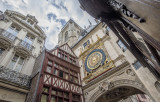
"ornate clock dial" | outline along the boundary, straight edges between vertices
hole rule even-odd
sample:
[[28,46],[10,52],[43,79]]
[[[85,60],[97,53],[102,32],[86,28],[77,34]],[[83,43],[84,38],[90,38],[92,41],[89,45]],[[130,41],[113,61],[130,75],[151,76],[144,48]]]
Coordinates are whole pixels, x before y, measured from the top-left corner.
[[103,64],[106,58],[104,51],[101,49],[96,49],[94,50],[88,54],[88,55],[85,60],[85,68],[87,72],[91,72],[93,70],[97,68],[102,64]]

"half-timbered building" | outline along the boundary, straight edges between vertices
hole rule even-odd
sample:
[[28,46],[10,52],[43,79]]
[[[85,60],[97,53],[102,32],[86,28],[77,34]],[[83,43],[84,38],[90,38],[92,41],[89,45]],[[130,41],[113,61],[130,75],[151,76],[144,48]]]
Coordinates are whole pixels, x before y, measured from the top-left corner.
[[77,58],[73,52],[68,45],[69,44],[65,44],[60,46],[59,46],[50,51],[45,51],[40,55],[35,64],[34,70],[32,74],[35,76],[32,81],[31,92],[30,90],[30,95],[28,98],[30,102],[36,101],[37,102],[83,102],[82,99],[81,81],[80,78],[80,67],[79,69]]

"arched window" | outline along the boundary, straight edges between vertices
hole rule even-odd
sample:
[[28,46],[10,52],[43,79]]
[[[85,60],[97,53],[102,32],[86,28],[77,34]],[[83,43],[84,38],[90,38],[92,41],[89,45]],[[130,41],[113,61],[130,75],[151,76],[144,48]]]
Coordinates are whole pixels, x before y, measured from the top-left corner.
[[65,41],[69,40],[68,39],[68,31],[66,31],[65,34]]

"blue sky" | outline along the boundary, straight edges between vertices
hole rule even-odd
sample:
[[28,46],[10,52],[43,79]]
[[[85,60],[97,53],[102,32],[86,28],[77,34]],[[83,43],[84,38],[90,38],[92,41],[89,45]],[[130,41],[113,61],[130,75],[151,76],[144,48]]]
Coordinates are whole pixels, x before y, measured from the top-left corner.
[[47,38],[45,44],[45,45],[47,49],[52,49],[56,44],[57,46],[58,38],[58,34],[67,21],[71,18],[83,28],[85,27],[83,26],[87,26],[89,25],[88,18],[94,25],[95,23],[94,18],[93,18],[90,16],[84,11],[80,9],[80,5],[78,1],[79,0],[0,0],[0,10],[4,12],[7,9],[11,10],[16,11],[25,15],[30,14],[36,17],[39,22],[38,25],[43,29],[47,36]]

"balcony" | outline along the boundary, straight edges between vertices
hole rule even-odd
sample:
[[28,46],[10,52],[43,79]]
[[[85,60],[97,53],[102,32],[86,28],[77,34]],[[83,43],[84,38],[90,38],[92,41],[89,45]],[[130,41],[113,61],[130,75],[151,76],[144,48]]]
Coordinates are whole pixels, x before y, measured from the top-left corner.
[[4,81],[5,83],[14,84],[18,86],[20,86],[29,88],[30,81],[30,77],[29,76],[15,71],[7,68],[3,66],[0,65],[0,80]]
[[17,37],[3,29],[0,29],[0,42],[3,46],[7,48],[13,46],[14,43],[16,39],[16,38]]
[[32,45],[22,40],[20,40],[20,41],[16,47],[15,46],[15,50],[19,53],[23,54],[25,56],[30,56],[31,55],[34,48]]

